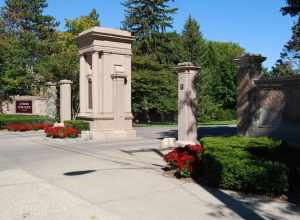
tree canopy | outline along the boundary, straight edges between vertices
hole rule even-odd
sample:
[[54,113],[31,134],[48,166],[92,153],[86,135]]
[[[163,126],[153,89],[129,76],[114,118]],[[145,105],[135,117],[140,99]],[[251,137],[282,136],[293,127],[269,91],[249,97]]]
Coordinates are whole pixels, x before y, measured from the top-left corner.
[[281,11],[283,15],[289,15],[295,19],[295,22],[291,30],[292,30],[292,36],[290,40],[284,45],[280,58],[273,67],[271,76],[288,76],[296,74],[300,72],[300,1],[298,0],[286,0],[286,6],[282,7]]
[[[180,62],[190,61],[197,65],[201,66],[200,78],[197,84],[199,107],[198,112],[201,120],[230,119],[234,118],[236,89],[236,71],[232,60],[245,52],[238,44],[215,42],[205,39],[200,29],[200,25],[192,16],[188,17],[181,33],[173,31],[173,16],[177,9],[172,6],[172,0],[127,0],[123,2],[125,17],[122,23],[122,28],[131,32],[135,35],[136,39],[133,45],[132,74],[132,94],[133,112],[137,121],[176,121],[177,113],[177,74],[174,67]],[[79,68],[79,60],[76,36],[81,32],[91,27],[100,25],[99,13],[94,9],[87,15],[65,20],[65,31],[58,31],[58,23],[54,17],[45,14],[44,10],[47,6],[47,0],[5,0],[5,6],[1,9],[0,20],[0,102],[10,95],[21,94],[34,94],[35,90],[33,87],[39,87],[48,81],[57,82],[62,79],[69,79],[73,81],[72,92],[73,117],[78,112]]]

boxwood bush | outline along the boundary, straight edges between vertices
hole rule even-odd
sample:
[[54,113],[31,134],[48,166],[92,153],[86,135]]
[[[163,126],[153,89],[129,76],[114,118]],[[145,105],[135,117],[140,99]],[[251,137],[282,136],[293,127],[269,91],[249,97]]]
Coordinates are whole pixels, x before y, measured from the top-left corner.
[[90,130],[90,127],[89,122],[81,120],[66,120],[68,121],[64,121],[65,128],[66,127],[70,127],[75,128],[79,131],[82,132],[80,131],[86,130]]
[[31,124],[42,123],[46,123],[53,124],[54,122],[55,121],[46,116],[28,115],[10,115],[0,114],[0,129],[5,129],[7,125],[12,124]]
[[269,160],[270,156],[279,146],[281,142],[264,137],[257,138],[245,137],[210,137],[201,139],[201,143],[205,146],[206,151],[202,156],[202,163],[199,169],[201,180],[206,182],[210,186],[220,187],[224,189],[236,190],[248,193],[256,193],[270,195],[280,195],[288,191],[288,169],[285,164],[275,161]]

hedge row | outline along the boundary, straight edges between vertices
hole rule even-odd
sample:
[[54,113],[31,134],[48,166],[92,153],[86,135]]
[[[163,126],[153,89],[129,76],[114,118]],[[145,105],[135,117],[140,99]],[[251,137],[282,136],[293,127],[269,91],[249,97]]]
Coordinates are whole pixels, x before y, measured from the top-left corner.
[[68,121],[64,121],[64,123],[65,127],[70,128],[74,128],[78,130],[80,132],[86,130],[90,130],[90,127],[89,122],[81,120],[66,120]]
[[43,123],[47,123],[51,124],[55,122],[54,121],[46,116],[28,115],[8,115],[0,114],[0,129],[5,129],[7,125],[12,124],[32,124]]
[[235,190],[250,193],[256,193],[270,195],[280,195],[288,191],[288,174],[289,170],[285,164],[267,159],[280,145],[280,141],[276,141],[265,137],[260,138],[240,137],[211,137],[207,138],[203,138],[201,141],[207,151],[202,156],[203,160],[200,168],[199,169],[201,179],[205,181],[208,185],[225,189]]

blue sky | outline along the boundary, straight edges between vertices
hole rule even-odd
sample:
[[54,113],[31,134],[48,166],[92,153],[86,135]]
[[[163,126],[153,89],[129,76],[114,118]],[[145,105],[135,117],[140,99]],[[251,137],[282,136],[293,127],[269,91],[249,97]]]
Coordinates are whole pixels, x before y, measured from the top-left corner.
[[[172,5],[179,9],[177,13],[174,17],[174,30],[181,32],[185,21],[190,13],[200,24],[202,31],[206,39],[226,42],[230,41],[238,43],[249,52],[254,53],[260,53],[268,58],[264,65],[268,67],[272,66],[279,56],[283,46],[291,36],[290,29],[294,21],[288,16],[283,17],[280,12],[280,8],[285,2],[285,0],[195,0],[176,0]],[[121,0],[48,0],[48,6],[46,13],[55,17],[61,24],[61,29],[63,29],[64,19],[69,18],[73,18],[88,14],[92,8],[96,8],[100,16],[102,26],[114,28],[120,28],[120,23],[124,17],[123,8],[120,4]],[[5,0],[0,0],[0,6],[3,6]]]

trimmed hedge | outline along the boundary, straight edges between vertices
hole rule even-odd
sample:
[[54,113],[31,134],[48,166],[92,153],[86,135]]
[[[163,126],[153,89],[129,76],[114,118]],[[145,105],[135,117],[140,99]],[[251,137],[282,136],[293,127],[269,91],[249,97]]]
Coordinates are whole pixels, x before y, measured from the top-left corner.
[[81,120],[67,120],[69,121],[64,121],[64,123],[65,127],[74,128],[78,130],[80,132],[84,130],[90,130],[90,126],[89,122]]
[[288,174],[289,170],[285,164],[267,159],[279,146],[282,143],[265,137],[256,138],[246,137],[211,137],[201,139],[201,143],[205,146],[206,151],[202,156],[202,164],[199,168],[201,179],[205,181],[208,185],[225,189],[235,190],[250,193],[254,193],[270,195],[280,195],[288,191],[289,186],[288,179]]
[[29,124],[29,125],[33,124],[44,123],[53,124],[54,122],[55,121],[51,119],[46,116],[28,115],[10,115],[0,114],[0,129],[5,129],[7,125],[12,124]]

